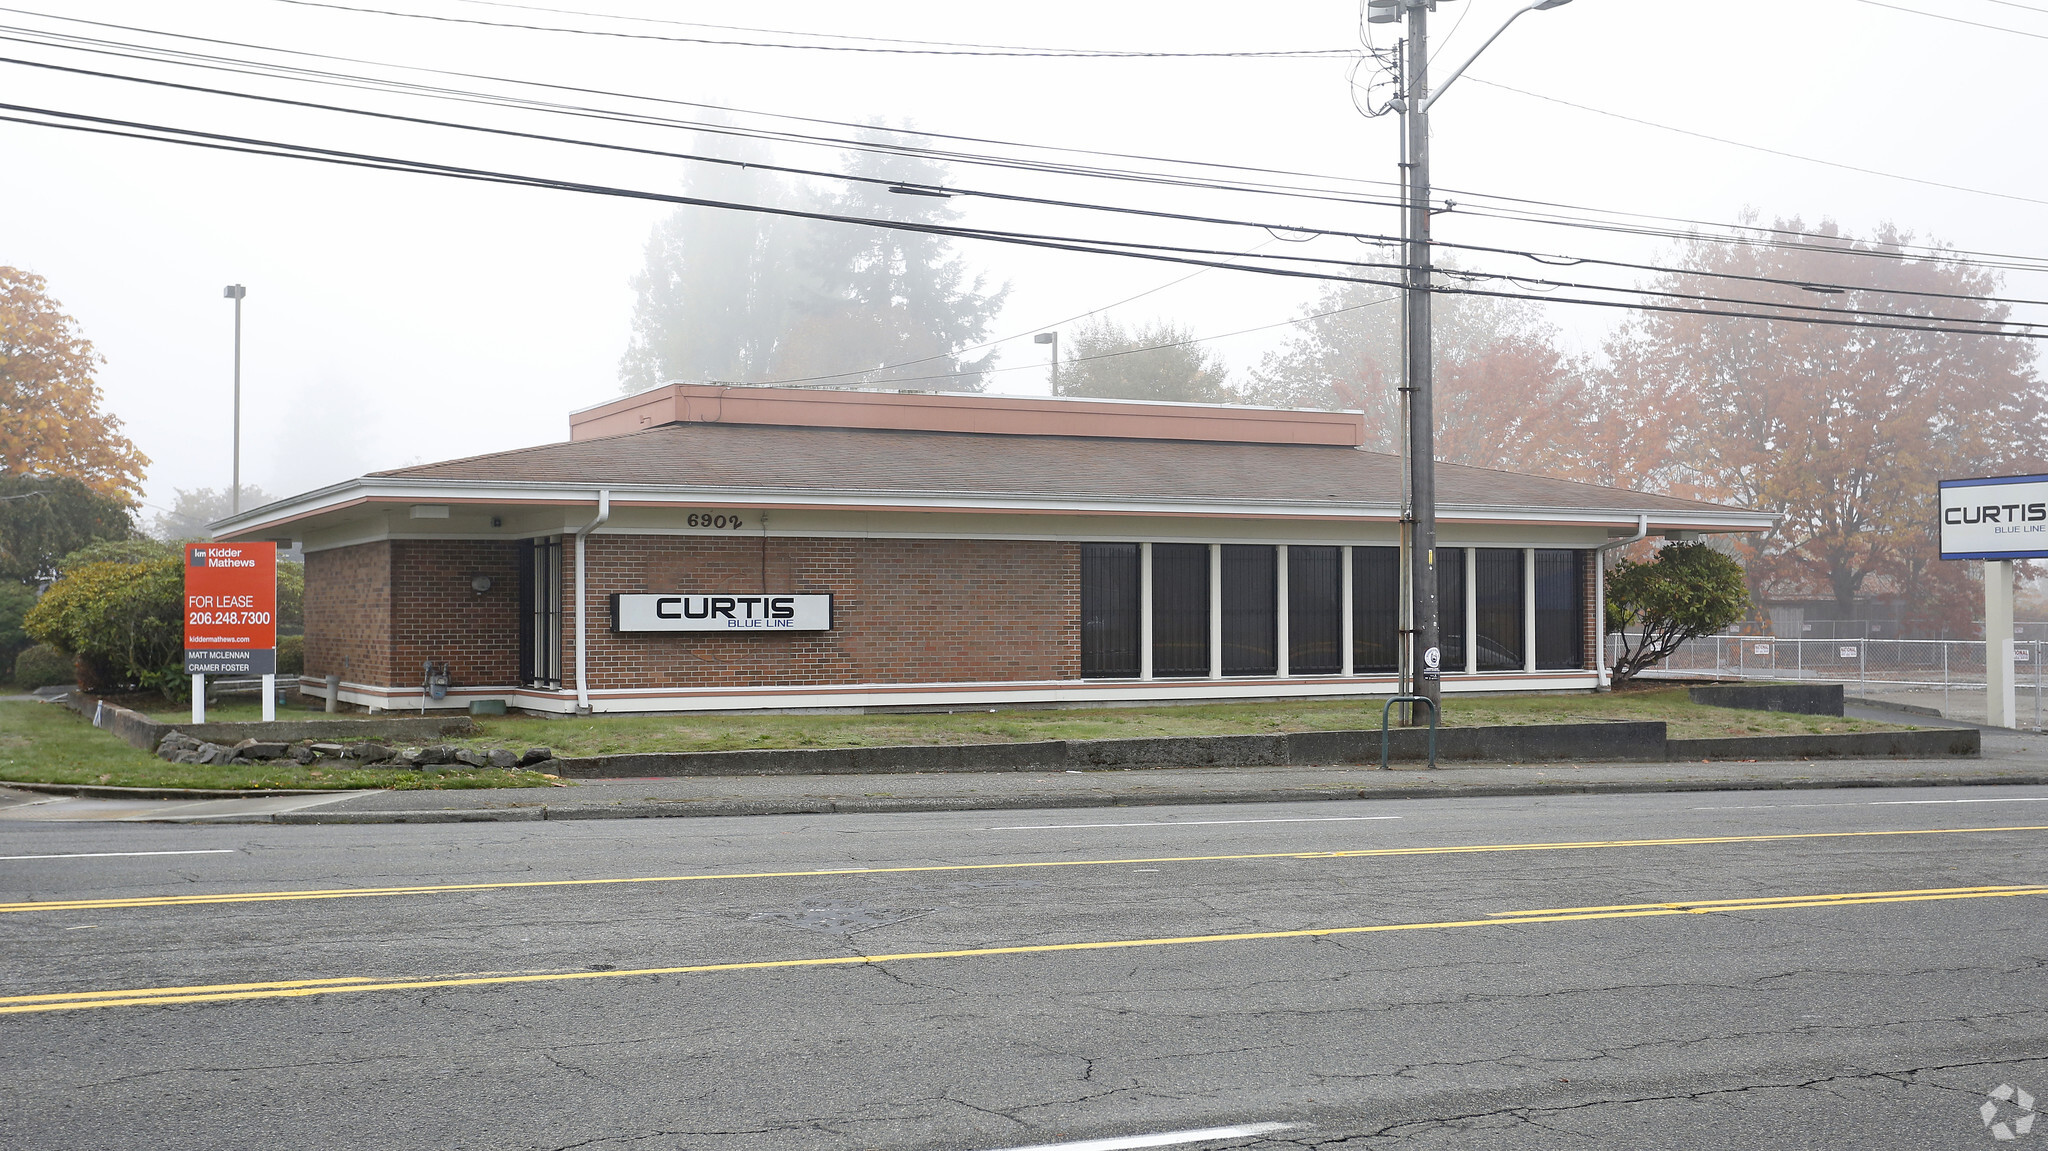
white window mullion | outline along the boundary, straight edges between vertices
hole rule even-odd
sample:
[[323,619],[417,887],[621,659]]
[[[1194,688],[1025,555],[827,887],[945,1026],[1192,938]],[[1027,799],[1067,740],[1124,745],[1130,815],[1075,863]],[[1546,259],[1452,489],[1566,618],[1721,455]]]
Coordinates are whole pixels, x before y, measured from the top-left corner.
[[1279,678],[1287,678],[1290,674],[1290,595],[1288,545],[1276,545],[1276,673]]
[[1210,544],[1209,549],[1209,637],[1210,679],[1220,679],[1223,675],[1223,659],[1222,648],[1223,626],[1222,561],[1221,544]]
[[1140,634],[1139,638],[1140,680],[1150,680],[1154,678],[1153,635],[1153,544],[1146,542],[1140,544]]

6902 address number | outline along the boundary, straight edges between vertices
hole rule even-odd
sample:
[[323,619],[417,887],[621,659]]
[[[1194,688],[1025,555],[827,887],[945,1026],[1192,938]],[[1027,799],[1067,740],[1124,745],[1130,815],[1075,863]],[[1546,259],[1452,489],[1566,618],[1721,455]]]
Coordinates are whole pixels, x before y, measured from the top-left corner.
[[694,528],[703,528],[735,530],[744,527],[743,518],[736,514],[712,513],[690,513],[687,518],[687,526]]

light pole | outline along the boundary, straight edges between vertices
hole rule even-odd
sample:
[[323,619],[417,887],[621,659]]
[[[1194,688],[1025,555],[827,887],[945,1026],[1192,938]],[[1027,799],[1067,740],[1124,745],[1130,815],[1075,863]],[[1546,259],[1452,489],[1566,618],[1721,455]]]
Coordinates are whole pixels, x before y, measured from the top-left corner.
[[234,300],[233,411],[233,450],[231,492],[231,514],[239,514],[240,485],[239,481],[240,459],[240,378],[242,311],[242,301],[246,294],[246,287],[236,284],[224,288],[223,297]]
[[1051,344],[1050,388],[1053,395],[1058,395],[1058,373],[1059,369],[1058,350],[1058,333],[1055,331],[1036,334],[1033,343],[1042,345]]
[[1402,391],[1406,413],[1409,498],[1406,517],[1410,587],[1410,641],[1402,662],[1403,692],[1427,697],[1433,705],[1441,703],[1441,659],[1435,554],[1432,280],[1431,224],[1428,110],[1454,80],[1523,13],[1560,7],[1570,0],[1530,0],[1517,10],[1433,92],[1428,83],[1427,16],[1438,0],[1368,0],[1369,23],[1396,23],[1405,15],[1407,36],[1402,52],[1402,92],[1395,105],[1403,115],[1404,240],[1406,248],[1404,296],[1404,381]]

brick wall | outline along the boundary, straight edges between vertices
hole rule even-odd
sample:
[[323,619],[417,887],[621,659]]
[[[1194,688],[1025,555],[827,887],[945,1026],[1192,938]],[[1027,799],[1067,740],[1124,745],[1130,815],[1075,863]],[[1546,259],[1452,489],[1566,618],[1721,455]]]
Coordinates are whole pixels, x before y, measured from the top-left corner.
[[[1079,677],[1079,548],[1076,544],[996,541],[596,535],[586,541],[589,578],[589,671],[592,688],[733,687],[866,683],[1074,679]],[[833,593],[833,630],[819,634],[614,634],[608,629],[610,593],[686,591]],[[573,686],[574,551],[565,546],[564,686]]]
[[1597,669],[1602,661],[1598,647],[1597,624],[1600,609],[1596,599],[1597,591],[1597,574],[1604,554],[1588,549],[1583,567],[1583,581],[1582,600],[1584,621],[1582,642],[1583,666],[1587,669]]
[[[435,541],[391,542],[391,602],[392,619],[389,685],[411,685],[423,682],[425,661],[448,662],[453,686],[519,684],[519,598],[516,541]],[[470,581],[480,574],[493,581],[489,592],[474,592]]]
[[316,677],[339,673],[347,681],[380,684],[387,681],[390,670],[390,597],[391,543],[378,542],[308,553],[305,559],[305,675]]
[[[348,681],[384,686],[410,686],[422,682],[425,661],[448,662],[455,685],[505,685],[518,683],[519,637],[517,543],[497,541],[386,541],[308,553],[306,564],[306,674],[318,678],[334,672]],[[470,588],[475,575],[489,576],[494,586],[481,596]]]

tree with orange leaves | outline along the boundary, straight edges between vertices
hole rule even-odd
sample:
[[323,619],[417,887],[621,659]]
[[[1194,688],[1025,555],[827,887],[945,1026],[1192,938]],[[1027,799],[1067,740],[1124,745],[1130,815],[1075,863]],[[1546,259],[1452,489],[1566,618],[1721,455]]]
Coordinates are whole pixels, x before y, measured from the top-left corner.
[[130,504],[138,496],[147,460],[121,432],[119,419],[101,409],[102,397],[93,372],[103,361],[47,292],[42,276],[0,265],[0,473],[57,475],[76,479],[94,491]]
[[[1759,313],[1766,319],[1641,311],[1624,324],[1604,349],[1610,364],[1587,435],[1629,459],[1642,487],[1773,511],[1784,517],[1776,532],[1742,544],[1755,599],[1774,586],[1824,589],[1846,619],[1874,575],[1924,609],[1968,610],[1960,566],[1936,560],[1931,529],[1937,479],[2038,470],[2048,447],[2048,405],[2031,342],[2008,334],[2009,307],[1995,300],[1997,275],[1889,227],[1868,241],[1845,235],[1831,222],[1809,227],[1794,219],[1724,239],[1697,238],[1684,245],[1676,262],[1684,268],[1647,285],[1654,290],[1712,297],[1705,309]],[[1944,328],[1938,331],[1800,323],[1815,307],[1869,313],[1872,322]]]
[[[1556,348],[1556,333],[1530,302],[1447,293],[1436,300],[1434,322],[1436,454],[1446,462],[1591,480],[1599,478],[1602,460],[1583,451],[1578,424],[1586,366]],[[1327,284],[1300,317],[1295,335],[1251,372],[1245,400],[1272,406],[1357,409],[1366,416],[1368,446],[1384,452],[1398,452],[1402,440],[1400,314],[1399,289],[1359,283]]]

